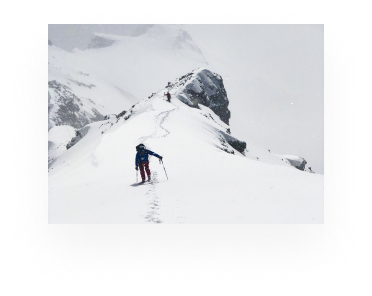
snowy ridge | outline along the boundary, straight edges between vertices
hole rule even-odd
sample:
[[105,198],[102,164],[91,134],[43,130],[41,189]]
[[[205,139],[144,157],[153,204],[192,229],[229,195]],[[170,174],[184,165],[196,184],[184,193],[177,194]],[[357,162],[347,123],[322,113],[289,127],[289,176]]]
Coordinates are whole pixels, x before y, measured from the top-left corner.
[[[210,108],[201,104],[196,108],[192,108],[179,99],[179,95],[185,92],[185,84],[170,89],[172,99],[171,103],[165,101],[164,94],[169,88],[162,89],[150,97],[136,104],[123,116],[92,123],[85,137],[56,159],[49,170],[49,223],[323,223],[323,177],[298,170],[266,149],[248,141],[243,154],[230,145],[223,135],[232,136],[228,125]],[[149,186],[130,187],[137,177],[134,168],[135,146],[139,143],[143,143],[151,150],[164,157],[163,161],[169,178],[166,178],[163,166],[159,163],[157,158],[150,158],[150,166],[153,176],[153,183]],[[196,70],[196,76],[203,70]]]
[[307,163],[305,159],[301,157],[290,155],[281,155],[283,156],[278,155],[278,156],[287,160],[291,165],[300,170],[312,173],[314,173],[311,168],[306,165]]
[[104,119],[105,115],[129,108],[134,103],[138,101],[134,96],[114,84],[108,79],[103,79],[96,74],[91,72],[87,66],[87,62],[78,58],[76,54],[70,53],[51,45],[49,48],[49,63],[48,67],[49,71],[48,84],[48,108],[49,130],[55,126],[68,125],[78,129],[83,127],[87,124]]
[[[153,91],[162,88],[164,82],[181,75],[191,68],[207,64],[203,55],[198,47],[188,34],[178,26],[170,26],[154,25],[134,36],[119,36],[96,33],[92,40],[90,48],[84,51],[75,49],[71,53],[63,50],[48,42],[48,127],[49,131],[57,126],[69,126],[74,128],[77,137],[80,130],[88,124],[105,119],[106,115],[127,111],[136,103]],[[66,139],[62,137],[60,141],[54,138],[52,147],[64,147]],[[57,154],[50,150],[49,163],[55,159]]]

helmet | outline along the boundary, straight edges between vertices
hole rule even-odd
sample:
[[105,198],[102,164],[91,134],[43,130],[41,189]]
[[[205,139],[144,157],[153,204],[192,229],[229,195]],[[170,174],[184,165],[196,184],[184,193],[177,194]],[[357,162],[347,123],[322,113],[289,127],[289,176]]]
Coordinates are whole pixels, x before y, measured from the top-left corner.
[[137,151],[145,149],[145,145],[144,144],[140,144],[136,146],[136,149]]

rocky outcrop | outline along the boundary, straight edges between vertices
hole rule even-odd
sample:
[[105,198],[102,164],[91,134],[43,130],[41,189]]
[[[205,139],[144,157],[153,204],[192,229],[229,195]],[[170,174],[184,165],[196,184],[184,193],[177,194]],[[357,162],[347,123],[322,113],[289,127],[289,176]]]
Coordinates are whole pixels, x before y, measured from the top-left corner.
[[66,146],[67,149],[71,148],[73,146],[83,138],[88,132],[90,128],[89,126],[88,126],[83,127],[83,128],[76,131],[76,134]]
[[89,44],[87,48],[90,49],[94,49],[106,47],[110,46],[116,41],[108,38],[96,35],[95,35]]
[[315,172],[311,170],[311,167],[308,167],[306,166],[307,162],[304,158],[296,156],[288,155],[283,155],[282,158],[286,159],[290,164],[292,166],[302,171],[311,172],[309,173],[313,173]]
[[112,119],[116,119],[117,117],[117,115],[115,114],[109,114],[104,116],[104,120]]
[[185,75],[184,75],[172,82],[168,82],[166,89],[171,92],[175,91],[177,98],[184,103],[193,108],[199,108],[199,105],[203,105],[211,109],[215,114],[207,113],[202,115],[206,118],[213,121],[221,126],[222,130],[215,130],[217,131],[220,144],[217,148],[234,155],[234,149],[243,154],[245,154],[246,142],[241,141],[230,135],[230,129],[223,126],[216,121],[214,117],[216,114],[221,120],[221,121],[228,125],[231,114],[230,110],[228,108],[229,102],[226,91],[224,87],[223,81],[221,76],[206,69],[197,69]]
[[304,171],[311,173],[315,173],[316,172],[312,171],[311,167],[305,167]]
[[246,148],[246,142],[241,141],[234,137],[228,134],[223,132],[224,131],[220,131],[220,133],[230,146],[231,146],[236,150],[243,154],[243,155],[245,154],[244,152]]
[[228,107],[229,103],[223,81],[221,76],[206,69],[199,70],[195,70],[179,78],[173,83],[169,82],[166,88],[170,89],[178,88],[177,98],[184,103],[197,109],[199,104],[209,107],[224,123],[229,124],[231,113]]
[[[58,82],[54,80],[48,82],[49,91],[48,92],[48,104],[49,122],[48,120],[49,129],[54,126],[67,125],[79,129],[90,123],[104,119],[104,116],[101,114],[94,108],[89,109],[89,112],[83,109],[83,103],[81,99],[73,93],[69,87]],[[91,102],[93,106],[94,106],[94,102]]]
[[302,158],[299,158],[299,160],[287,159],[291,165],[297,168],[298,169],[303,171],[305,169],[305,165],[307,164],[306,160]]
[[51,96],[48,90],[48,131],[54,126],[53,122],[51,120],[51,111],[53,110],[54,104],[51,103]]
[[222,131],[217,131],[219,142],[220,140],[220,146],[215,146],[218,148],[226,152],[231,154],[235,154],[235,153],[234,149],[241,153],[241,154],[245,155],[246,143],[235,138],[227,134]]
[[124,110],[122,112],[115,116],[118,118],[124,116],[127,112],[128,111]]

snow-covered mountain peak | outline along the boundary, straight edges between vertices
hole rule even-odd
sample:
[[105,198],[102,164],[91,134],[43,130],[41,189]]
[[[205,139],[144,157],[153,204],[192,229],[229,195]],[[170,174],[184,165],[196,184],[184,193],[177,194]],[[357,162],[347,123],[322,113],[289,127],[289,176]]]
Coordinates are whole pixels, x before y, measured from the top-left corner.
[[199,104],[209,107],[215,114],[219,116],[222,121],[228,125],[231,113],[228,107],[229,102],[226,91],[224,87],[223,80],[221,76],[205,68],[199,68],[177,79],[173,83],[169,82],[167,86],[168,90],[173,90],[176,94],[178,99],[191,107],[198,108]]
[[[323,219],[323,180],[321,176],[303,172],[310,171],[302,157],[277,155],[249,139],[237,139],[229,125],[231,114],[228,108],[229,102],[222,77],[206,68],[207,63],[198,47],[189,34],[178,26],[153,25],[134,36],[120,36],[95,33],[89,49],[66,52],[49,43],[48,121],[49,125],[49,223],[313,223],[321,223]],[[150,156],[150,165],[153,183],[147,189],[130,187],[136,180],[135,161],[135,147],[140,143],[163,157],[163,165]],[[169,90],[171,101],[167,102],[165,95]]]
[[[250,141],[240,141],[233,136],[228,125],[211,109],[215,104],[213,94],[222,93],[222,78],[209,70],[201,68],[184,75],[160,90],[117,115],[106,116],[104,120],[87,124],[84,128],[77,130],[76,135],[68,144],[68,150],[61,151],[54,138],[62,137],[65,144],[71,133],[72,129],[60,127],[54,130],[49,144],[56,159],[51,160],[49,170],[49,223],[323,223],[322,177],[297,170],[285,159]],[[135,147],[140,143],[163,157],[163,164],[153,157],[150,161],[153,184],[138,188],[128,186],[136,181],[135,161]],[[169,90],[172,100],[168,103],[164,95]]]
[[202,56],[205,62],[206,62],[204,57],[201,51],[190,35],[178,25],[169,26],[161,25],[155,25],[149,29],[144,36],[149,37],[151,41],[158,40],[159,42],[166,43],[170,44],[173,50],[181,49],[190,50]]
[[165,40],[176,39],[178,38],[180,42],[187,40],[190,41],[192,40],[191,36],[178,25],[153,25],[152,27],[148,29],[146,33],[143,35],[147,35],[147,37],[152,37],[150,38],[156,39],[160,38],[163,42]]
[[170,26],[155,25],[148,28],[141,34],[137,36],[123,36],[95,33],[89,49],[85,50],[75,50],[68,52],[53,45],[49,41],[49,80],[48,107],[49,113],[48,126],[49,130],[55,126],[67,125],[79,129],[92,122],[102,120],[107,114],[117,114],[123,110],[127,110],[135,103],[163,87],[165,81],[169,81],[185,73],[191,69],[206,65],[205,59],[189,35],[177,26]]
[[129,36],[122,36],[99,33],[95,33],[89,45],[87,50],[104,48],[112,46],[113,44],[117,45],[123,49],[123,47],[129,48],[134,47],[136,48],[135,52],[129,54],[134,55],[138,49],[142,52],[142,50],[149,51],[157,55],[160,53],[165,52],[169,55],[176,55],[178,58],[181,57],[194,60],[200,63],[208,64],[200,49],[187,32],[176,25],[172,26],[158,25],[153,25],[143,32],[141,34]]

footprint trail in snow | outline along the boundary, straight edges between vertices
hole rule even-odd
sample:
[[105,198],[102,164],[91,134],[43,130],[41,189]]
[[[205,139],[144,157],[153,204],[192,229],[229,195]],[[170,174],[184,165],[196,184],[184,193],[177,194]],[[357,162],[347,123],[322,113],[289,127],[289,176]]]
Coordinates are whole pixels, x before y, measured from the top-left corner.
[[[162,223],[159,217],[160,199],[156,192],[156,185],[158,182],[157,177],[157,173],[155,170],[152,174],[152,182],[149,188],[146,193],[146,197],[149,198],[149,209],[145,217],[146,221],[150,223]],[[179,109],[177,108],[162,112],[156,116],[155,121],[154,127],[154,131],[151,135],[142,137],[137,140],[137,144],[142,143],[151,138],[160,138],[168,136],[171,133],[161,125],[168,119],[171,112]]]

